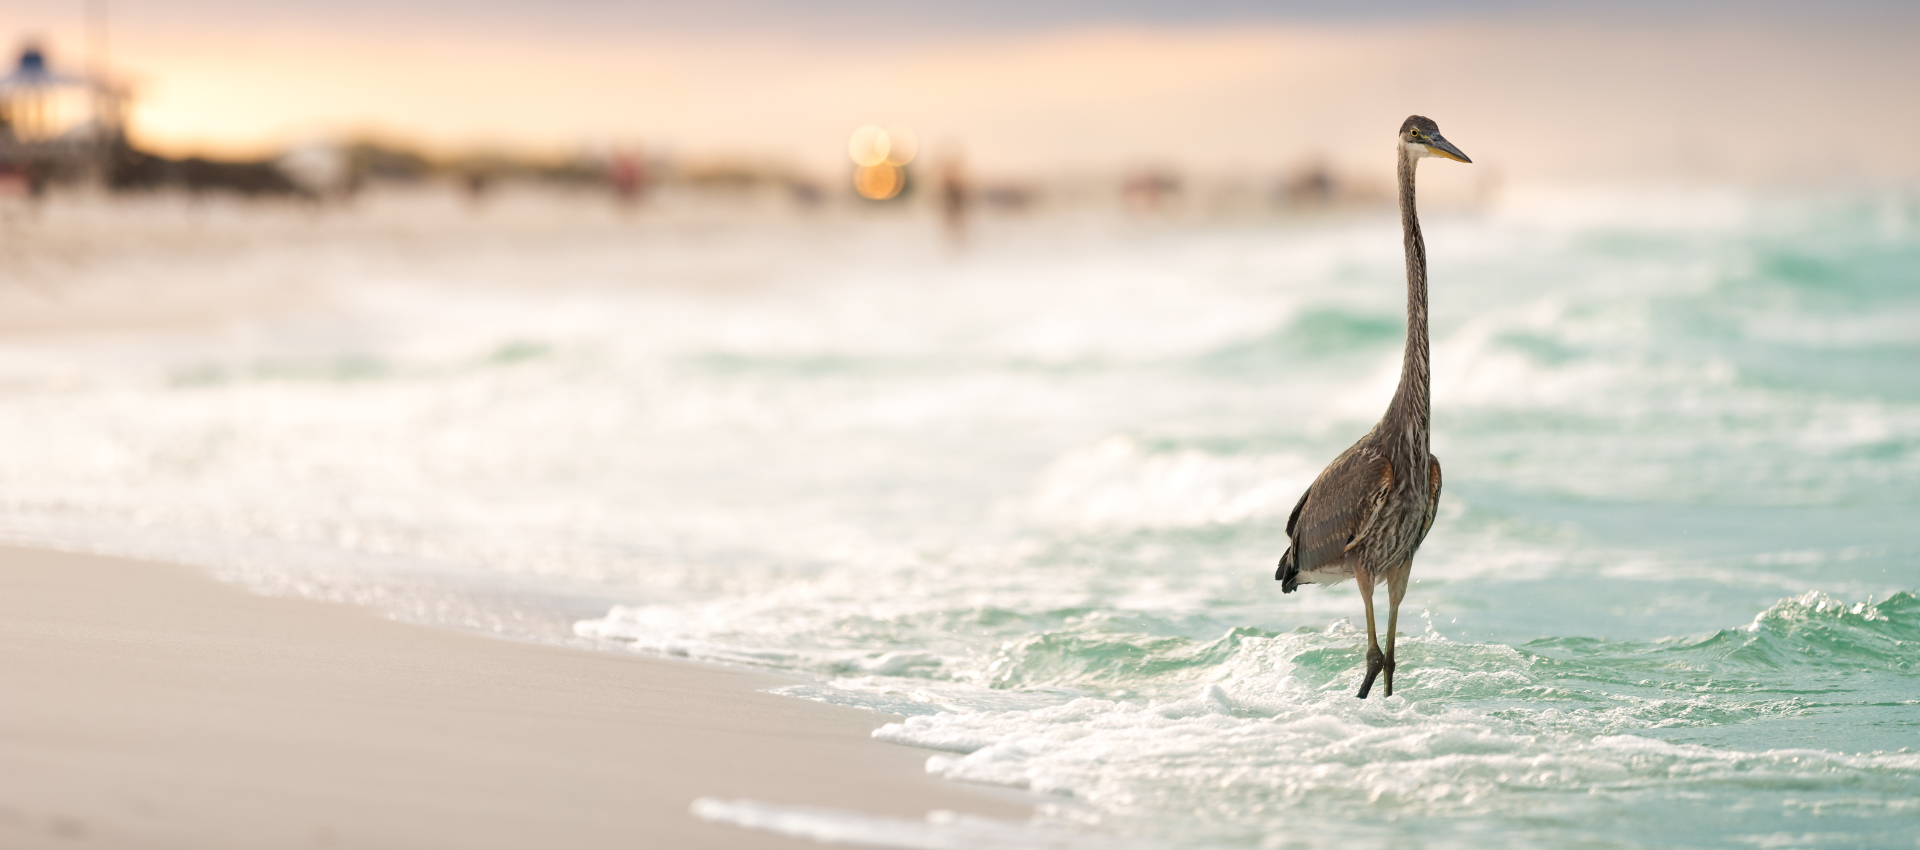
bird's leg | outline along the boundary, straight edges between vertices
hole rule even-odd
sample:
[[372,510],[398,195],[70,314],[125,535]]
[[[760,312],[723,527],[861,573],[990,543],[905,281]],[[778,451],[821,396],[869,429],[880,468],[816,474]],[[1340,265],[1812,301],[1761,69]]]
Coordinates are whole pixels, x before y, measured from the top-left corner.
[[1410,570],[1404,568],[1396,571],[1388,577],[1389,603],[1389,613],[1387,631],[1387,644],[1384,663],[1384,696],[1393,696],[1393,674],[1395,667],[1395,645],[1397,634],[1397,612],[1405,593]]
[[1376,678],[1385,666],[1385,657],[1381,650],[1378,642],[1372,592],[1373,588],[1373,578],[1370,572],[1363,567],[1355,570],[1355,576],[1364,604],[1368,638],[1368,649],[1367,654],[1368,670],[1356,697],[1363,699],[1366,698]]

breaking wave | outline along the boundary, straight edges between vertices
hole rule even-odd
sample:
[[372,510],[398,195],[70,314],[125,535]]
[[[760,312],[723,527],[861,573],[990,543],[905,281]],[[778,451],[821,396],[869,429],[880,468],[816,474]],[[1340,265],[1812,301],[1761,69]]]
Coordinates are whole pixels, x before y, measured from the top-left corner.
[[[1895,710],[1916,711],[1912,658],[1920,605],[1913,593],[1848,606],[1814,592],[1779,602],[1747,625],[1698,640],[1643,642],[1552,638],[1517,647],[1457,643],[1432,634],[1402,639],[1396,696],[1362,702],[1350,696],[1362,669],[1356,630],[1346,626],[1284,634],[1236,631],[1210,643],[1168,647],[1149,665],[1062,665],[1059,642],[1036,637],[1026,684],[1133,685],[1159,698],[1076,697],[1057,704],[1012,711],[952,711],[906,718],[876,731],[876,738],[945,752],[929,759],[928,770],[951,779],[1024,788],[1056,799],[1053,816],[1182,843],[1266,844],[1282,835],[1287,846],[1341,846],[1381,822],[1447,822],[1439,846],[1550,846],[1598,840],[1604,846],[1631,846],[1681,826],[1664,844],[1739,845],[1787,828],[1808,812],[1847,813],[1846,839],[1873,845],[1908,830],[1920,816],[1920,755],[1907,750],[1851,753],[1793,745],[1791,734],[1764,748],[1731,748],[1688,742],[1690,730],[1790,724],[1844,703],[1879,700]],[[1806,677],[1779,667],[1831,670],[1837,662],[1853,672],[1810,698]],[[1687,813],[1687,800],[1726,796],[1744,801],[1736,810]],[[1179,830],[1169,830],[1144,812],[1186,814]],[[1088,646],[1086,655],[1107,660],[1136,654]],[[1751,676],[1756,665],[1775,671],[1773,678]],[[1882,744],[1912,743],[1897,732]]]

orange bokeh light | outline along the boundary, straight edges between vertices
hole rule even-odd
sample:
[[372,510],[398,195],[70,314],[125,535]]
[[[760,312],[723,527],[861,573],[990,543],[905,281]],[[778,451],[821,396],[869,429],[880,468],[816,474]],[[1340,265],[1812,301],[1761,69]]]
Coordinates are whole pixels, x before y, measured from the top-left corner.
[[861,197],[871,200],[886,200],[898,196],[905,186],[904,167],[914,159],[918,150],[918,139],[911,129],[901,126],[882,127],[870,124],[857,128],[849,141],[848,152],[857,167],[854,177],[854,188]]
[[854,185],[857,192],[864,198],[871,200],[886,200],[897,196],[904,187],[904,174],[899,167],[883,162],[858,168],[854,176]]

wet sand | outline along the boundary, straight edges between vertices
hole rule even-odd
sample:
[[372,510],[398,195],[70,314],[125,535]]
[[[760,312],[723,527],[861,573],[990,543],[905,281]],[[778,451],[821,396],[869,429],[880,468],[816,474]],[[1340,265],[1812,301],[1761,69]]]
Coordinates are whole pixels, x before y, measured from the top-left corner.
[[947,783],[925,775],[926,752],[872,741],[868,733],[891,718],[759,692],[782,682],[774,677],[670,661],[532,645],[393,622],[363,608],[251,596],[182,566],[0,547],[0,846],[186,848],[352,847],[610,847],[737,848],[818,846],[774,835],[701,822],[689,815],[690,802],[702,796],[831,807],[916,820],[936,808],[1023,820],[1031,809],[1009,794]]

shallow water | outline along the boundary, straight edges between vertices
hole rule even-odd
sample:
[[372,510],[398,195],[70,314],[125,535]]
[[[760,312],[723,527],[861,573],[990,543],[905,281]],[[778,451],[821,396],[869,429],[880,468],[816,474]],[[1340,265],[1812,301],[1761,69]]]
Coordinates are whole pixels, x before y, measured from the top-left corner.
[[937,749],[930,771],[1047,794],[1036,847],[1072,829],[1160,846],[1914,847],[1920,821],[1920,349],[1920,198],[1900,194],[1769,195],[1679,191],[1518,193],[1491,210],[1430,212],[1436,448],[1447,487],[1404,610],[1396,697],[1358,701],[1360,605],[1350,585],[1282,595],[1271,578],[1286,511],[1322,465],[1368,428],[1392,392],[1404,318],[1397,223],[1388,213],[1209,223],[1062,216],[987,223],[968,252],[947,251],[924,220],[753,216],[743,222],[402,208],[286,225],[216,217],[168,240],[87,242],[105,224],[75,212],[36,223],[60,244],[110,245],[10,266],[15,279],[288,288],[315,295],[296,310],[254,314],[211,331],[9,341],[0,350],[0,533],[11,539],[197,562],[263,591],[375,602],[408,619],[549,641],[769,667],[802,676],[795,695],[908,714],[878,736]]

